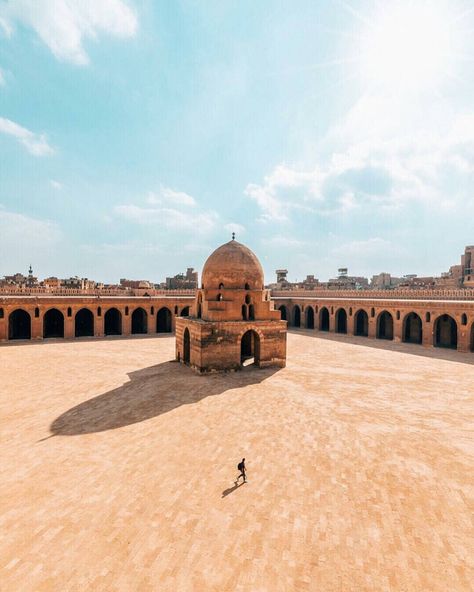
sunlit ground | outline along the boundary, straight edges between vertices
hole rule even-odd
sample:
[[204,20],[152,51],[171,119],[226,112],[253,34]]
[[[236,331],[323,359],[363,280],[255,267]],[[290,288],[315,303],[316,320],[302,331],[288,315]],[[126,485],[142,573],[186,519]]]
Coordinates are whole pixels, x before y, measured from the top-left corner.
[[[322,339],[304,332],[289,335],[288,368],[276,372],[247,369],[240,373],[207,377],[194,376],[189,369],[171,362],[175,340],[171,337],[79,341],[2,347],[0,503],[0,589],[6,592],[59,590],[222,591],[450,591],[471,590],[474,579],[472,514],[474,359],[472,354],[426,351],[418,346],[384,344],[382,349],[362,338]],[[236,464],[245,455],[249,483],[235,487]]]

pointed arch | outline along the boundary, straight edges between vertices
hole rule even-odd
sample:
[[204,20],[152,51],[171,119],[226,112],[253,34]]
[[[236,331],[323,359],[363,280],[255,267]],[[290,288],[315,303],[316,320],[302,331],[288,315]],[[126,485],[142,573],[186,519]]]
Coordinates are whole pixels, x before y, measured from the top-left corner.
[[14,340],[31,339],[31,317],[29,313],[22,309],[17,309],[10,313],[8,320],[8,334],[9,340]]
[[347,313],[345,309],[343,308],[339,308],[336,312],[335,319],[335,323],[336,333],[346,334],[347,332]]
[[454,318],[447,314],[444,314],[437,317],[434,324],[434,328],[433,337],[434,341],[433,345],[436,347],[440,347],[453,349],[457,349],[458,333],[457,324]]
[[422,344],[423,334],[422,322],[421,318],[418,314],[414,312],[410,312],[405,316],[403,320],[402,333],[402,341],[407,343]]
[[376,336],[378,339],[393,340],[393,318],[391,314],[387,311],[383,311],[378,315],[377,319]]
[[354,316],[354,335],[359,336],[368,337],[368,332],[369,318],[367,313],[364,309],[359,309]]
[[319,330],[321,331],[328,332],[330,328],[330,318],[329,311],[327,307],[321,307],[321,308],[319,312]]
[[55,308],[51,308],[45,313],[43,317],[43,338],[64,338],[64,316],[62,312]]
[[156,329],[157,333],[170,333],[172,330],[172,318],[171,311],[166,307],[162,307],[157,313],[157,325]]

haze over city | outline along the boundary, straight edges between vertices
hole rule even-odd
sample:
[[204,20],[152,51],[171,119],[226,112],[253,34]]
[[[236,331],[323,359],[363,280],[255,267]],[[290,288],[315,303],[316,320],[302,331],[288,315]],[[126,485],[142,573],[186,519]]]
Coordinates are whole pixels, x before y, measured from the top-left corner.
[[464,246],[472,243],[474,126],[472,70],[474,11],[463,1],[399,3],[297,1],[290,9],[287,2],[162,2],[122,0],[41,3],[25,0],[0,4],[0,276],[26,270],[31,262],[39,277],[79,275],[113,283],[122,277],[161,279],[193,265],[198,271],[213,246],[229,239],[232,231],[260,256],[269,282],[277,268],[289,268],[292,280],[311,273],[324,280],[335,275],[338,266],[348,267],[352,274],[370,277],[376,273],[438,275],[457,262]]

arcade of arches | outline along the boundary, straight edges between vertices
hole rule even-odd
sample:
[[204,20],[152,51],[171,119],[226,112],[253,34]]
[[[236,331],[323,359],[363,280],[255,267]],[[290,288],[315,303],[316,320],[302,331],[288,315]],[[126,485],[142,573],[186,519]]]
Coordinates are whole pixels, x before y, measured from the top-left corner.
[[134,298],[116,298],[110,299],[93,297],[89,300],[85,298],[63,297],[56,299],[49,297],[37,297],[33,299],[19,296],[0,299],[0,343],[15,340],[27,340],[114,336],[123,336],[174,332],[176,316],[188,317],[193,296],[184,295],[173,298],[149,298],[141,300]]
[[[351,300],[343,303],[334,299],[322,299],[309,303],[307,299],[286,299],[276,298],[273,301],[281,319],[287,321],[289,327],[298,327],[319,331],[343,334],[474,352],[474,301],[462,301],[445,304],[435,300],[419,301],[414,304],[401,300],[381,304],[374,301]],[[194,296],[185,295],[173,298],[149,298],[145,299],[123,298],[63,298],[57,299],[45,297],[28,298],[19,296],[0,299],[0,341],[4,342],[20,340],[54,339],[83,337],[123,336],[174,332],[176,317],[190,317]],[[249,317],[249,305],[244,300],[243,304]]]
[[282,320],[288,320],[288,327],[311,329],[323,332],[330,332],[391,341],[454,349],[474,352],[474,301],[462,301],[445,305],[441,302],[433,301],[421,302],[417,300],[415,306],[406,301],[399,300],[395,303],[362,302],[355,299],[348,303],[343,304],[335,298],[333,304],[327,304],[328,299],[320,299],[314,298],[315,302],[308,303],[308,298],[286,300],[275,297],[275,306],[280,312]]

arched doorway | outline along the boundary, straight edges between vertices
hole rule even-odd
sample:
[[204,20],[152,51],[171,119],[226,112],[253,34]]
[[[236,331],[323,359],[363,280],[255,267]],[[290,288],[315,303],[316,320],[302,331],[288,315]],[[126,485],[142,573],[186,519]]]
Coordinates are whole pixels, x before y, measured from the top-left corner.
[[326,307],[322,307],[320,310],[319,315],[319,330],[322,331],[329,331],[330,325],[329,311]]
[[57,309],[54,308],[49,310],[44,314],[43,319],[43,338],[64,338],[64,315]]
[[169,309],[164,307],[158,311],[157,316],[157,327],[156,329],[157,333],[168,333],[172,331],[171,313]]
[[189,316],[190,308],[188,305],[181,310],[181,317],[187,317]]
[[288,320],[287,309],[285,305],[281,305],[279,308],[279,310],[281,313],[281,320]]
[[21,309],[17,309],[9,315],[9,339],[12,340],[31,339],[31,318],[29,314],[25,310]]
[[94,336],[94,320],[93,313],[89,309],[83,308],[78,311],[75,316],[75,337],[87,337]]
[[434,346],[455,349],[457,349],[457,325],[455,320],[450,315],[444,314],[436,319],[434,327]]
[[474,322],[471,326],[470,343],[470,351],[473,352],[474,352]]
[[347,332],[347,314],[345,310],[346,309],[341,308],[336,311],[336,316],[335,320],[336,322],[336,332],[346,334]]
[[122,316],[120,311],[116,308],[112,308],[107,310],[104,316],[104,331],[105,335],[122,335]]
[[131,321],[131,334],[147,334],[147,313],[143,308],[139,307],[133,311]]
[[300,327],[301,325],[301,313],[299,305],[295,305],[293,311],[293,326],[296,327]]
[[254,365],[258,366],[260,361],[260,339],[258,334],[253,330],[249,330],[245,332],[241,339],[241,365],[246,366],[254,364]]
[[305,315],[305,327],[308,329],[314,329],[314,310],[311,305],[306,308]]
[[186,328],[184,332],[183,341],[183,360],[185,364],[189,364],[190,362],[190,333],[188,328]]
[[393,340],[393,318],[391,314],[384,310],[377,318],[377,332],[376,336],[380,339]]
[[405,342],[417,344],[422,344],[422,323],[421,319],[419,315],[411,311],[405,318],[403,322],[402,341]]
[[361,309],[361,310],[357,311],[354,318],[354,334],[357,336],[361,336],[368,337],[368,316],[367,312]]

